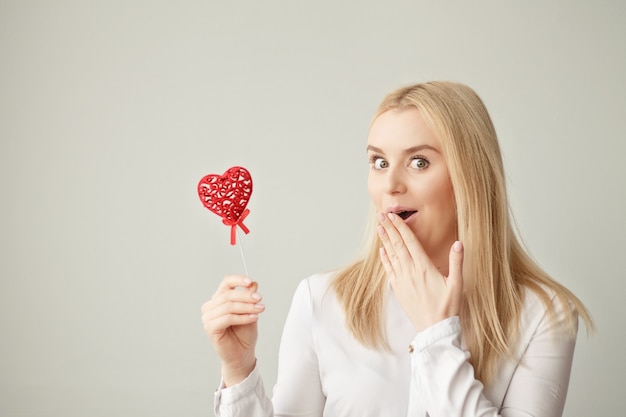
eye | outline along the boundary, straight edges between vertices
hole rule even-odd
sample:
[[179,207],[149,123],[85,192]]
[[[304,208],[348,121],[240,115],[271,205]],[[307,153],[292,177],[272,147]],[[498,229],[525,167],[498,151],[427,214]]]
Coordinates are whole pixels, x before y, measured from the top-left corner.
[[417,169],[421,170],[427,168],[429,165],[429,161],[422,157],[415,157],[411,160],[410,164],[411,168]]
[[372,157],[371,159],[371,163],[373,167],[373,169],[378,170],[384,169],[388,167],[390,165],[389,164],[384,158],[380,157]]

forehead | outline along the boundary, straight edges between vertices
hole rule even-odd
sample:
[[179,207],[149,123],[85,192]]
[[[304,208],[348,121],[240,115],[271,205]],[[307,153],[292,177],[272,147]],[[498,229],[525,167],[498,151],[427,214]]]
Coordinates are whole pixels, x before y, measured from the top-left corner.
[[429,145],[440,150],[440,144],[434,133],[419,110],[415,108],[408,108],[406,109],[394,109],[386,111],[379,115],[373,122],[368,135],[368,145],[375,146],[381,148],[403,148],[424,145]]

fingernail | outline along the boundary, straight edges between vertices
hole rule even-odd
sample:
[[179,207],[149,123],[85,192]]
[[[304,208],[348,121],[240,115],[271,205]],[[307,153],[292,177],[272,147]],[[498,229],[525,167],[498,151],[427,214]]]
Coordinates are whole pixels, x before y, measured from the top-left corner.
[[388,213],[388,215],[389,219],[393,222],[395,221],[396,217],[393,213]]
[[252,298],[258,300],[262,299],[261,298],[260,294],[256,293],[254,293],[253,295],[252,293]]
[[264,304],[255,304],[255,308],[256,308],[260,310],[264,309],[265,308]]
[[384,222],[385,218],[384,214],[383,213],[379,213],[377,217],[378,217],[379,222]]
[[250,278],[246,277],[244,277],[243,280],[244,284],[248,285],[252,282]]
[[459,253],[463,251],[463,246],[462,242],[458,241],[455,241],[453,245],[453,249],[454,251]]

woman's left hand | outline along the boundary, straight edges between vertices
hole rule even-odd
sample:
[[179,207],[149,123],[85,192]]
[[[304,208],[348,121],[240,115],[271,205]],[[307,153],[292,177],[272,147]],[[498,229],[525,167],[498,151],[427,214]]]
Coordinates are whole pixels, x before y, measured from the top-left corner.
[[380,250],[380,257],[396,297],[418,332],[439,322],[449,317],[459,315],[462,303],[463,283],[462,271],[463,257],[463,244],[459,241],[454,242],[449,252],[449,269],[448,276],[443,275],[436,267],[426,253],[414,233],[404,221],[396,214],[380,214],[379,219],[378,233],[383,246]]

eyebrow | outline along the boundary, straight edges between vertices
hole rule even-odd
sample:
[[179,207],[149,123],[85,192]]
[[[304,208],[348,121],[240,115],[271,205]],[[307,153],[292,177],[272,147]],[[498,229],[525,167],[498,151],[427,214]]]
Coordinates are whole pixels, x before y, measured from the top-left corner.
[[[427,144],[423,144],[423,145],[416,146],[409,148],[406,149],[402,152],[405,154],[410,154],[421,151],[426,149],[431,150],[435,152],[440,153],[441,152],[437,149]],[[383,150],[377,147],[370,145],[367,146],[367,151],[372,151],[377,153],[384,154]]]

